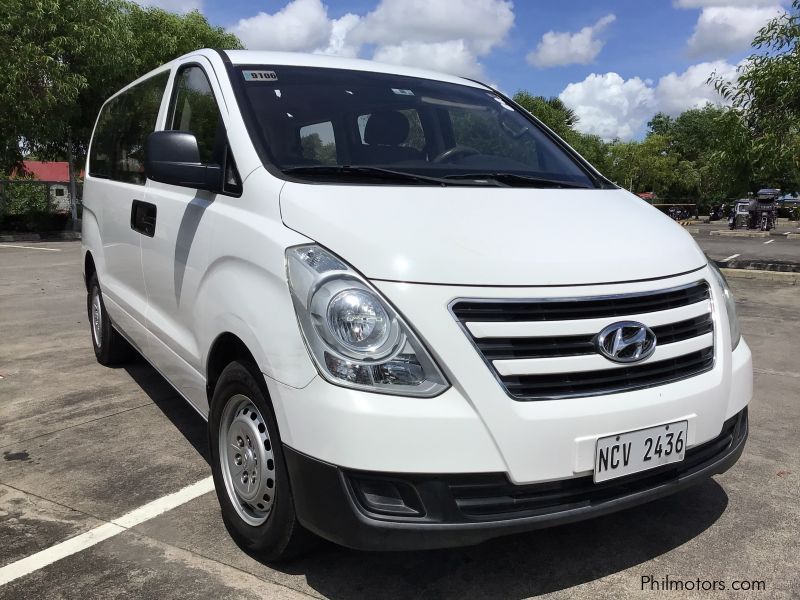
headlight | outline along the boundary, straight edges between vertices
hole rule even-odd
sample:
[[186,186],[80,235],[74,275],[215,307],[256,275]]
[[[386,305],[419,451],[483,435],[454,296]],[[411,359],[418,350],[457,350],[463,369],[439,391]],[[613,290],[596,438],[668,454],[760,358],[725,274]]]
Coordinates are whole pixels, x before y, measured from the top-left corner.
[[292,297],[303,336],[321,375],[332,383],[348,387],[393,394],[428,397],[437,395],[448,387],[447,380],[423,345],[402,318],[372,286],[336,256],[316,245],[307,245],[287,249],[287,274]]
[[731,349],[734,350],[737,346],[741,338],[736,312],[735,303],[732,293],[722,272],[713,261],[709,261],[709,266],[717,281],[721,288],[729,324],[731,343]]

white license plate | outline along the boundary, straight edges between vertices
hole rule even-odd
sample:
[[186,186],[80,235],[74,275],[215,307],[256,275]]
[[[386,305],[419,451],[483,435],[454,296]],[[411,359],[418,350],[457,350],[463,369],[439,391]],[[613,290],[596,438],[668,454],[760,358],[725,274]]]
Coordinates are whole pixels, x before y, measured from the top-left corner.
[[601,438],[597,439],[594,474],[594,482],[596,483],[624,476],[683,460],[685,456],[688,421],[682,421]]

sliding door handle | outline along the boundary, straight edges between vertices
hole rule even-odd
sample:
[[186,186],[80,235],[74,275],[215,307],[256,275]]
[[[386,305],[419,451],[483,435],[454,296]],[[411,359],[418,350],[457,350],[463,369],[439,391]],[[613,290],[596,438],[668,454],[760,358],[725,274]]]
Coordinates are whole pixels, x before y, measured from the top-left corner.
[[156,223],[157,209],[156,205],[139,200],[134,199],[132,203],[131,214],[131,229],[149,237],[154,237],[155,233]]

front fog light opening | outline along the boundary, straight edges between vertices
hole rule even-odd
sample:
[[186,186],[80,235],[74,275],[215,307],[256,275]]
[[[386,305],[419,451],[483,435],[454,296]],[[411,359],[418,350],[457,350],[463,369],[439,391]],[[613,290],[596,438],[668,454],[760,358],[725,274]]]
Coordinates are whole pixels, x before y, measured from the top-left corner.
[[413,485],[406,481],[352,476],[351,482],[359,502],[367,511],[379,514],[414,517],[421,517],[425,515],[425,510],[419,495],[417,491]]
[[311,245],[287,249],[287,276],[301,331],[311,355],[321,375],[330,382],[347,387],[390,394],[424,397],[437,396],[450,385],[422,343],[397,312],[370,284],[340,259],[320,247]]

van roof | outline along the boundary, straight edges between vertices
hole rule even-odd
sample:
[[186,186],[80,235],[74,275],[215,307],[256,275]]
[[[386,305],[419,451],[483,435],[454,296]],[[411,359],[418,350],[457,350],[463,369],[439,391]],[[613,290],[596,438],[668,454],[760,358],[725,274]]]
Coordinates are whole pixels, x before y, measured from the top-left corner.
[[[434,71],[366,60],[317,54],[285,52],[238,50],[223,50],[233,65],[295,66],[353,70],[383,73],[434,80],[482,88],[484,84],[460,77]],[[190,52],[160,66],[134,80],[110,96],[106,101],[107,102],[130,88],[160,72],[166,71],[187,58],[201,56],[211,59],[218,58],[220,51],[206,48]]]
[[429,79],[479,87],[483,86],[467,79],[434,71],[353,58],[345,58],[327,55],[285,52],[239,50],[225,50],[233,65],[274,65],[311,67],[368,71]]

